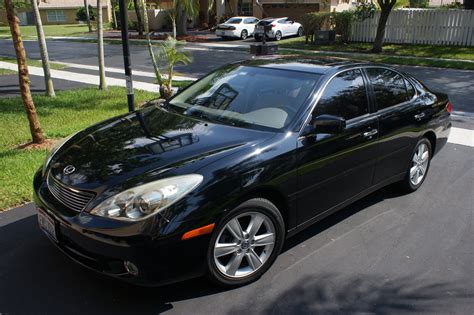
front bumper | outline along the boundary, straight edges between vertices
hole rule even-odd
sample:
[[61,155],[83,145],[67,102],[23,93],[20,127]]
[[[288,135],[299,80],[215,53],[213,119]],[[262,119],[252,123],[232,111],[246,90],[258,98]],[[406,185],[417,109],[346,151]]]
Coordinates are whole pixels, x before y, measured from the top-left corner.
[[[54,220],[56,229],[56,237],[57,241],[46,233],[52,242],[64,253],[78,263],[97,272],[128,282],[139,285],[150,286],[167,284],[199,276],[206,272],[206,256],[211,235],[205,235],[184,241],[180,240],[184,230],[187,231],[190,223],[182,224],[182,228],[172,229],[174,231],[168,235],[147,235],[133,232],[133,228],[124,228],[121,236],[119,229],[109,230],[107,224],[110,220],[94,217],[84,213],[78,213],[64,208],[52,197],[41,176],[41,172],[37,172],[34,178],[34,200],[37,207]],[[128,272],[124,265],[125,260],[131,262],[137,266],[139,274],[133,275]],[[104,222],[93,224],[92,220]]]

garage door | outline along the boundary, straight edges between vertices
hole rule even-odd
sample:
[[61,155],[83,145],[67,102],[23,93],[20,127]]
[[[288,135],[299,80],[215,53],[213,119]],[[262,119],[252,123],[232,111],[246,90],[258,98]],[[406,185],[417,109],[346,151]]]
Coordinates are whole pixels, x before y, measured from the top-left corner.
[[276,18],[283,17],[288,17],[293,20],[298,21],[302,15],[306,13],[315,12],[319,12],[319,4],[263,4],[263,7],[268,17],[272,17]]

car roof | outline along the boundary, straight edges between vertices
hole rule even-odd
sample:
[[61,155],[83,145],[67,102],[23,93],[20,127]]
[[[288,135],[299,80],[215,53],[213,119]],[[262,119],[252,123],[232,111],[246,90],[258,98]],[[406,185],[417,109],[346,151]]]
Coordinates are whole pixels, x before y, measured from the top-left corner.
[[302,72],[324,75],[333,73],[343,69],[359,66],[364,66],[371,65],[371,63],[365,62],[358,62],[348,61],[342,58],[322,57],[313,58],[307,57],[296,57],[292,56],[282,57],[266,56],[268,57],[259,57],[248,61],[240,62],[240,65],[284,70]]

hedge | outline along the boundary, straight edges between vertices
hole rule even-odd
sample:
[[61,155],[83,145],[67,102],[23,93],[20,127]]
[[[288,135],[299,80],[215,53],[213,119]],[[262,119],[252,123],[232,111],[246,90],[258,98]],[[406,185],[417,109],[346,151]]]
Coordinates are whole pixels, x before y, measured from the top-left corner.
[[351,25],[354,18],[354,12],[350,11],[345,11],[341,12],[316,12],[304,14],[301,19],[301,24],[303,25],[305,38],[307,44],[310,39],[312,43],[314,34],[317,31],[324,29],[331,29],[335,30],[337,36],[339,34],[339,39],[344,42],[348,42],[350,37]]

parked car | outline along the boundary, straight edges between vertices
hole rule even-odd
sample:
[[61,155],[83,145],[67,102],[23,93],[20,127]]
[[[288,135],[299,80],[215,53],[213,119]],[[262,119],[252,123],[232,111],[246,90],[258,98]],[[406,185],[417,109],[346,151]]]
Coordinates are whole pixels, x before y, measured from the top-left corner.
[[285,17],[286,18],[269,18],[259,21],[255,29],[255,35],[254,33],[255,40],[260,41],[263,39],[264,30],[264,26],[271,25],[271,30],[267,32],[267,38],[274,39],[278,41],[285,37],[292,36],[303,36],[303,28],[301,24],[297,22],[291,20]]
[[98,272],[139,285],[162,284],[207,274],[213,281],[225,286],[243,285],[258,279],[275,261],[286,239],[323,218],[386,185],[397,183],[406,191],[416,191],[426,179],[432,157],[446,144],[451,126],[450,117],[451,107],[446,94],[430,91],[412,76],[386,66],[325,60],[290,60],[284,58],[246,61],[225,66],[197,81],[160,106],[152,106],[98,123],[75,134],[53,149],[43,166],[34,176],[34,195],[40,226],[55,245],[75,261]]
[[239,17],[233,17],[228,20],[224,23],[220,24],[217,26],[215,34],[220,37],[225,38],[240,38],[244,40],[248,38],[249,36],[253,36],[255,28],[255,25],[259,22],[259,18],[244,16]]

